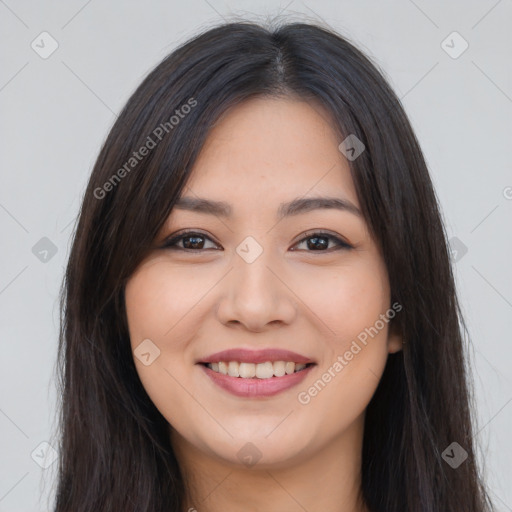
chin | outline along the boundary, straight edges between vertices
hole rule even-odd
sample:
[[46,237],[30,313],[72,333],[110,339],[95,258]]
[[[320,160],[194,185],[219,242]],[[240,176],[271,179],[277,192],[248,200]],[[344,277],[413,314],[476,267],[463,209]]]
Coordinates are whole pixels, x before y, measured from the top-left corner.
[[216,457],[221,459],[227,464],[237,466],[241,469],[244,468],[251,470],[279,469],[294,465],[298,463],[305,453],[305,447],[299,440],[295,440],[286,434],[286,430],[281,435],[274,433],[267,437],[263,434],[259,436],[258,435],[244,436],[237,435],[222,443],[214,443],[214,446],[209,445],[209,449],[214,452]]

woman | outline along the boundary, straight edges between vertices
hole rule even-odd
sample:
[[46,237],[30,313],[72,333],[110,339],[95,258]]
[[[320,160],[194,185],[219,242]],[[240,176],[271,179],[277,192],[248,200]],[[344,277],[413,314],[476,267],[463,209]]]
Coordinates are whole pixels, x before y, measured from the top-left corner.
[[60,461],[56,511],[207,511],[230,510],[273,511],[484,512],[492,509],[477,466],[461,318],[439,207],[422,153],[401,104],[374,64],[338,33],[312,24],[296,23],[272,29],[241,21],[209,29],[174,51],[145,78],[124,108],[102,148],[85,193],[63,287],[59,356],[62,393]]

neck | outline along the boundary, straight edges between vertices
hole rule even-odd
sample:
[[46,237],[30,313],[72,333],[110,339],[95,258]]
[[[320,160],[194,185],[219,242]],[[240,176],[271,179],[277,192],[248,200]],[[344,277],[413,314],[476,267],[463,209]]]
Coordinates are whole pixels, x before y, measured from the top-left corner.
[[183,510],[189,512],[228,512],[242,510],[251,511],[281,512],[285,510],[289,512],[367,512],[367,507],[359,500],[359,492],[361,488],[361,458],[364,417],[362,416],[339,436],[310,456],[296,456],[294,460],[278,466],[268,465],[260,468],[258,464],[249,468],[217,458],[212,457],[199,450],[172,429],[171,441],[185,481],[186,495]]

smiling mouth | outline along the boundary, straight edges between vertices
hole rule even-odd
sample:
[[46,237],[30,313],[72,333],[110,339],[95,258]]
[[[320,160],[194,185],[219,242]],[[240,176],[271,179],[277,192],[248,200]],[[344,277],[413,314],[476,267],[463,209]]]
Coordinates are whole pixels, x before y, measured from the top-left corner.
[[277,361],[273,362],[269,361],[262,363],[250,363],[234,361],[221,362],[215,363],[201,363],[205,366],[215,372],[220,374],[243,379],[268,379],[277,378],[300,372],[309,367],[316,363],[310,363],[304,364],[287,361]]

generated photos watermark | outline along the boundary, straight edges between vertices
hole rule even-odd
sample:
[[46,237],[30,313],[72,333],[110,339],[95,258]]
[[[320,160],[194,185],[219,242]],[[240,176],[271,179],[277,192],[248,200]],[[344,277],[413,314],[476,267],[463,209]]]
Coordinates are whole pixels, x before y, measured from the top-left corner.
[[100,199],[106,197],[107,193],[114,189],[122,179],[134,169],[158,144],[166,134],[170,133],[180,122],[197,104],[197,100],[192,97],[178,109],[175,110],[175,114],[170,117],[169,121],[159,124],[146,139],[146,141],[138,150],[133,152],[131,157],[100,187],[95,188],[93,193],[95,198]]
[[396,302],[387,311],[379,316],[373,326],[366,328],[358,334],[357,340],[353,340],[349,349],[345,351],[343,355],[338,355],[335,362],[327,369],[315,383],[306,390],[298,393],[297,398],[300,404],[305,405],[309,404],[312,398],[318,395],[326,386],[330,382],[353,360],[356,355],[360,353],[363,347],[360,345],[367,346],[369,336],[372,340],[396,315],[396,314],[402,310],[402,305]]

